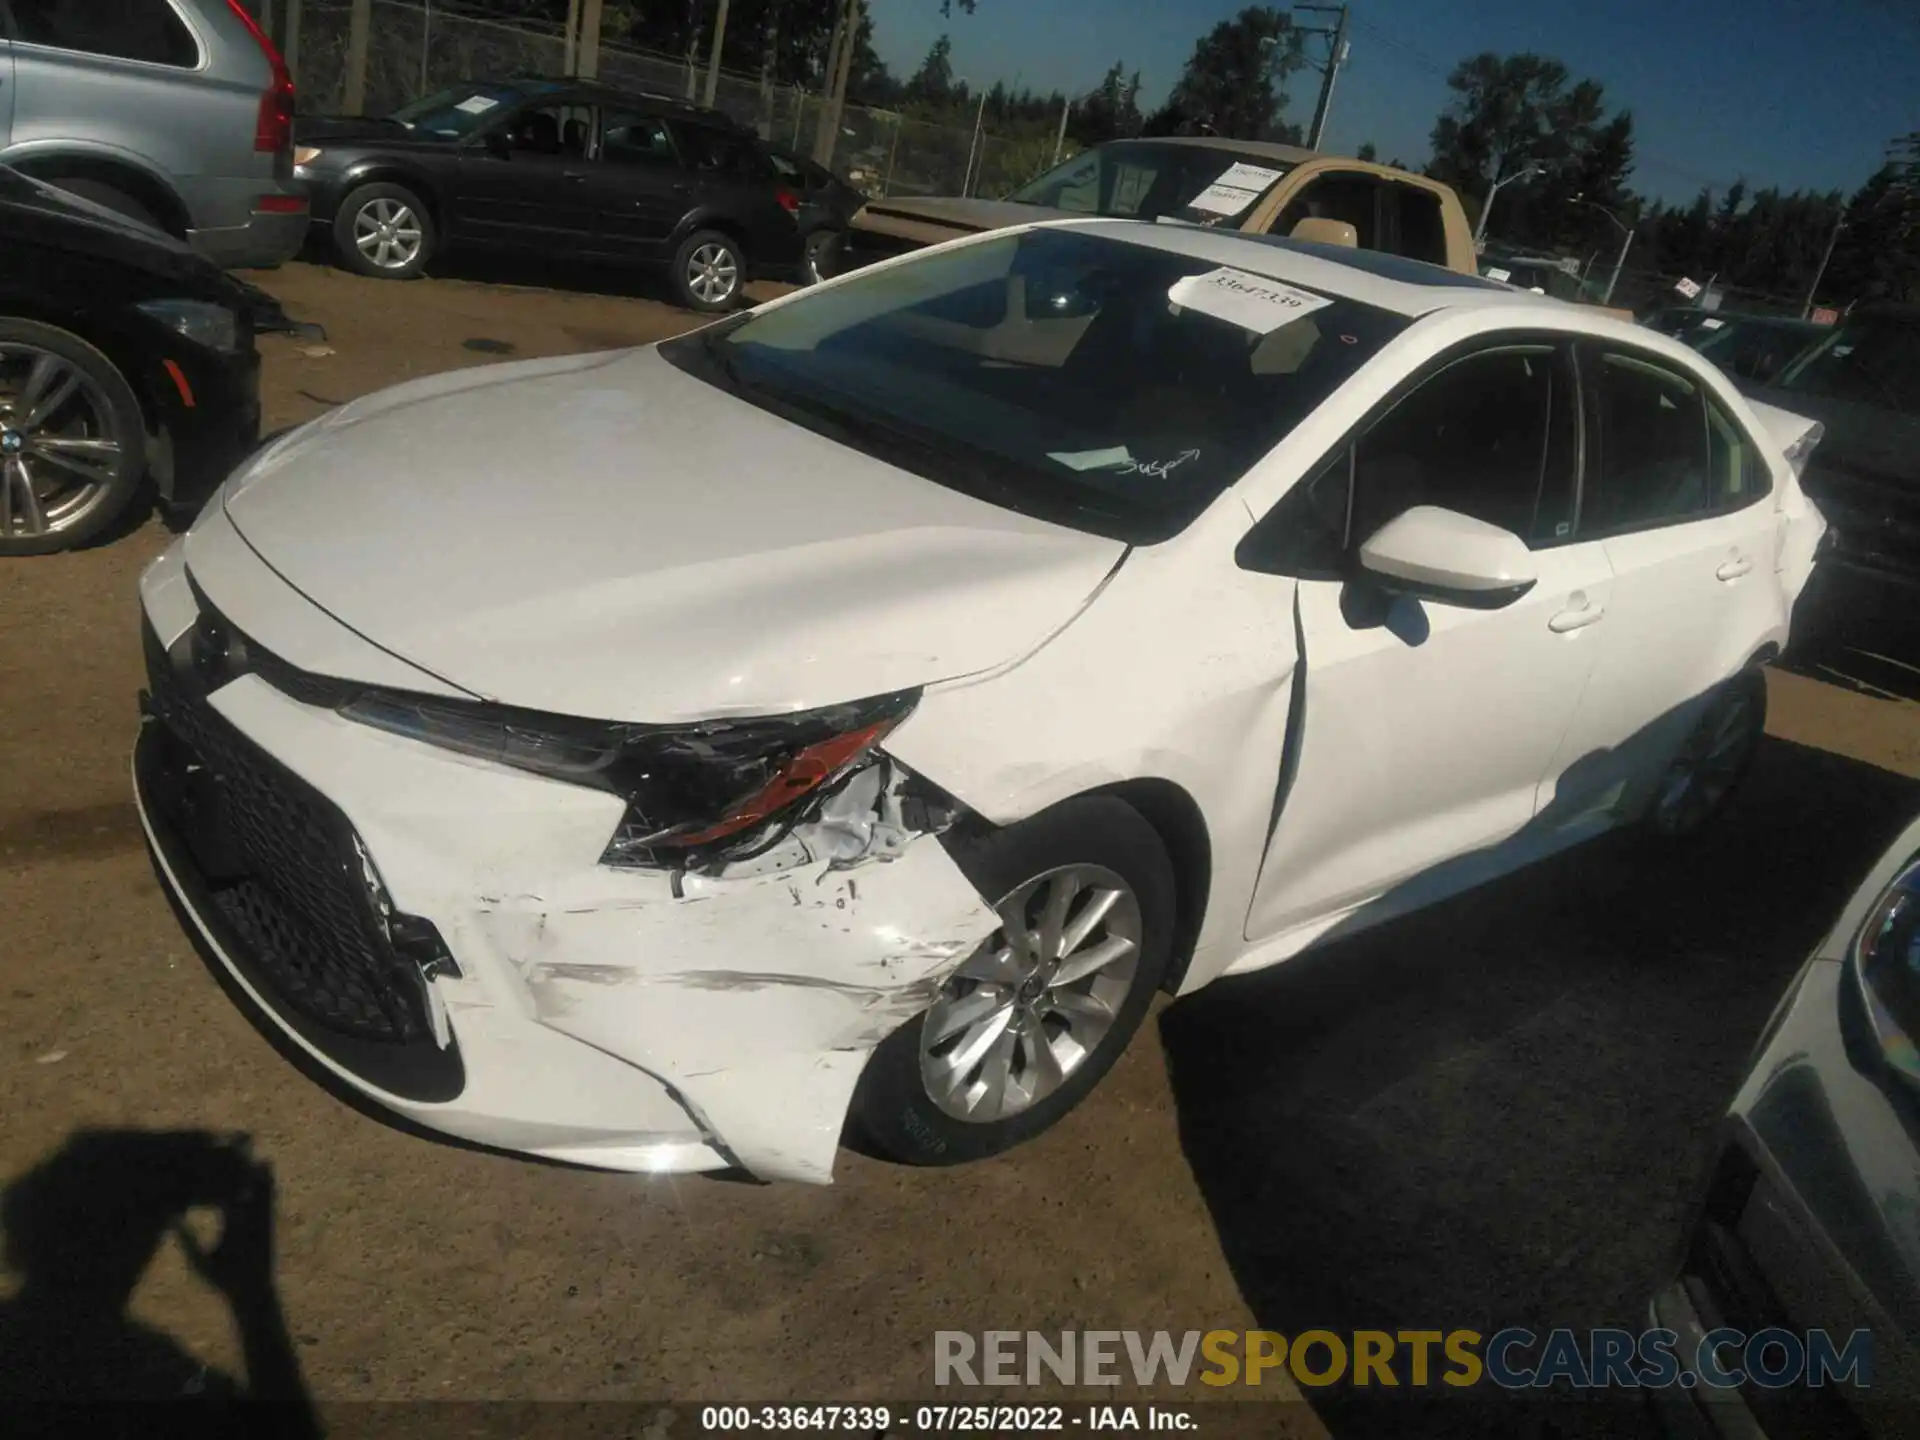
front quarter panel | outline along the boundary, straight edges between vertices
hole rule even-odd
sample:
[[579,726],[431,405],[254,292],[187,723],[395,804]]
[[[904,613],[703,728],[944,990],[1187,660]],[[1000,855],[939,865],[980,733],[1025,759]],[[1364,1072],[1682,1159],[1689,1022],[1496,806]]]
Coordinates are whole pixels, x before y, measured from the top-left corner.
[[929,689],[918,709],[887,741],[889,751],[996,825],[1009,825],[1078,794],[1141,779],[1169,781],[1194,799],[1206,824],[1213,866],[1203,926],[1182,989],[1198,988],[1238,956],[1240,930],[1273,816],[1296,657],[1293,580],[1238,570],[1230,553],[1250,521],[1245,508],[1228,493],[1175,542],[1134,551],[1083,613],[1037,653],[1002,672]]

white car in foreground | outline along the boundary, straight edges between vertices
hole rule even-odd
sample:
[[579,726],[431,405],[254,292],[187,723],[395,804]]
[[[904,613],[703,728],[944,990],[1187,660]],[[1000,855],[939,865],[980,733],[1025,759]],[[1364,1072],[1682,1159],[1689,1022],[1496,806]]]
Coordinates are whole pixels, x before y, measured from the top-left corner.
[[441,374],[354,402],[276,442],[247,465],[141,582],[151,687],[134,770],[162,875],[241,995],[340,1081],[422,1125],[476,1142],[602,1167],[828,1180],[844,1129],[905,1161],[949,1163],[999,1151],[1058,1120],[1110,1067],[1158,990],[1184,993],[1474,885],[1616,825],[1690,830],[1736,778],[1763,724],[1759,664],[1781,648],[1823,524],[1796,484],[1810,423],[1753,406],[1684,346],[1587,311],[1392,257],[1184,228],[1095,221],[995,232],[861,271],[655,347]]

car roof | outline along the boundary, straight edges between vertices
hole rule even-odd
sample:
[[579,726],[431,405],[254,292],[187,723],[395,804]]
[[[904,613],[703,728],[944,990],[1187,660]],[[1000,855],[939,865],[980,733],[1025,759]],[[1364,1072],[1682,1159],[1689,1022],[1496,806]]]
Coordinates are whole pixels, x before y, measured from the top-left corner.
[[1177,253],[1328,292],[1412,318],[1444,309],[1481,305],[1528,305],[1550,307],[1557,315],[1572,307],[1506,284],[1400,256],[1342,246],[1179,223],[1110,219],[1048,221],[1036,228],[1068,228]]
[[1142,136],[1107,142],[1112,145],[1125,144],[1148,144],[1211,149],[1259,156],[1295,164],[1324,157],[1323,152],[1283,143],[1214,136],[1174,136],[1152,137]]
[[668,111],[678,116],[745,132],[739,122],[723,111],[697,105],[682,98],[654,91],[616,86],[591,78],[523,75],[513,77],[501,83],[501,88],[512,88],[529,96],[547,94],[564,94],[589,102],[639,104]]

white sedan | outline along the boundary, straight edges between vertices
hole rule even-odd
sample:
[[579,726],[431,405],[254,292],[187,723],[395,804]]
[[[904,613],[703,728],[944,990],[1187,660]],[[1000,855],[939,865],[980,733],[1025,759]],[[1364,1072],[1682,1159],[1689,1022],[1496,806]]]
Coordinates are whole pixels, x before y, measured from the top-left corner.
[[721,1169],[825,1183],[845,1133],[906,1162],[951,1163],[997,1152],[1053,1124],[1107,1072],[1159,990],[1183,994],[1470,887],[1616,826],[1642,825],[1657,844],[1695,829],[1738,778],[1763,727],[1762,663],[1781,649],[1823,525],[1796,479],[1817,427],[1752,403],[1684,346],[1585,310],[1393,257],[1174,226],[1095,221],[1006,230],[907,256],[648,348],[467,370],[410,383],[339,408],[256,455],[141,581],[150,687],[134,766],[140,805],[162,875],[239,999],[337,1081],[434,1131],[541,1156],[636,1172]]

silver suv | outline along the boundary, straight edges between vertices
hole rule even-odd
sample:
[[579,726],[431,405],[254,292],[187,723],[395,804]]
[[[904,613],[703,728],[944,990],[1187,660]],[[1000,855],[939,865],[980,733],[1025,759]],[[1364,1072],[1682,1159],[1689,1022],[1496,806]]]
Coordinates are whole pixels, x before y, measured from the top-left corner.
[[241,0],[0,0],[0,162],[174,234],[223,266],[275,265],[299,251],[309,225],[307,197],[292,175],[293,82],[281,58]]

